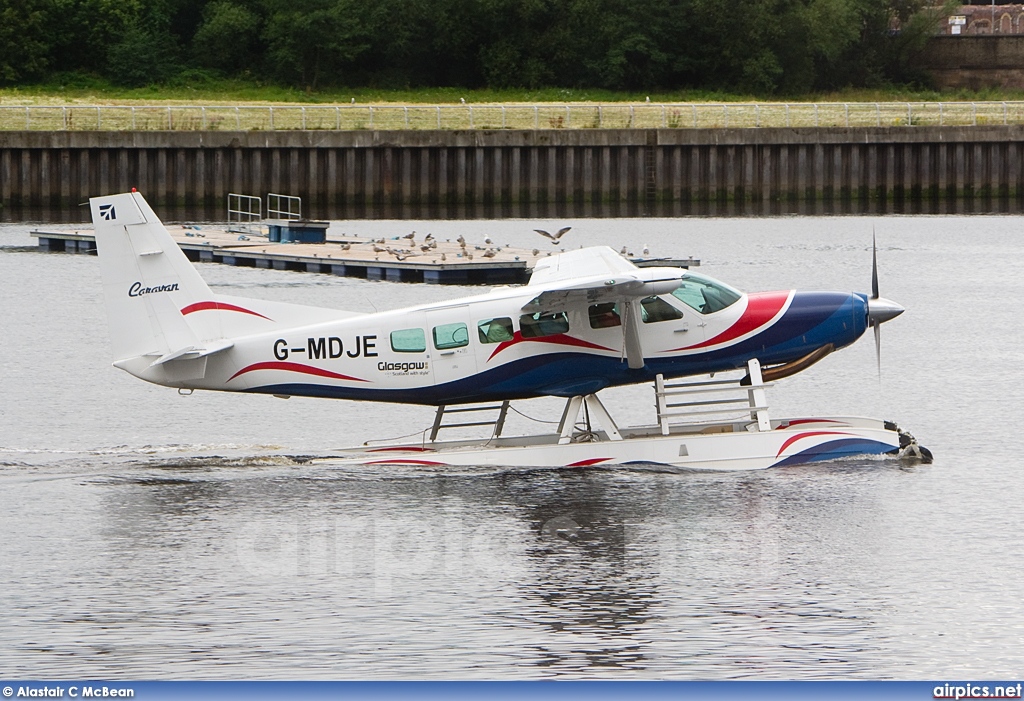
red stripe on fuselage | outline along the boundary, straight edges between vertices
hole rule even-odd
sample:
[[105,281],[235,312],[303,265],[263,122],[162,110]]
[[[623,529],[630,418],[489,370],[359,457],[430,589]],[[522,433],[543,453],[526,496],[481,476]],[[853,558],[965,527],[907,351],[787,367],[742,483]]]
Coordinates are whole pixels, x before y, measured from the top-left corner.
[[228,381],[230,381],[243,374],[255,371],[264,370],[276,370],[300,373],[322,377],[347,381],[367,382],[363,379],[349,376],[310,366],[292,362],[276,361],[267,361],[250,365],[236,372]]
[[781,291],[777,292],[759,293],[748,295],[747,306],[739,319],[723,332],[712,338],[697,344],[673,349],[664,352],[670,352],[703,348],[727,343],[759,329],[776,317],[783,308],[790,297],[790,291]]
[[584,467],[593,465],[605,462],[612,458],[593,458],[576,462],[566,465],[566,467]]
[[537,342],[564,345],[608,351],[613,351],[613,349],[563,334],[559,334],[550,336],[525,338],[522,336],[520,331],[516,331],[511,340],[501,342],[488,358],[488,362],[505,349],[523,342]]
[[777,457],[781,456],[786,449],[795,442],[804,438],[823,435],[852,435],[846,432],[830,431],[812,431],[798,434],[787,439],[780,448],[776,456]]
[[183,315],[187,315],[195,312],[209,310],[220,310],[237,312],[251,315],[263,318],[272,321],[271,319],[261,314],[238,306],[220,302],[210,301],[193,303],[180,310]]

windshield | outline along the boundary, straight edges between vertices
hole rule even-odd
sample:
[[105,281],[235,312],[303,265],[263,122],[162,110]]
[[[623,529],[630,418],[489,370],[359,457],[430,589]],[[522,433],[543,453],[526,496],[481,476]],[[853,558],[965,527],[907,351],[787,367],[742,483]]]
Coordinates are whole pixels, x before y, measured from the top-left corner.
[[714,313],[730,306],[741,298],[742,293],[714,279],[693,273],[688,271],[683,278],[681,286],[671,293],[675,297],[690,307],[702,314]]

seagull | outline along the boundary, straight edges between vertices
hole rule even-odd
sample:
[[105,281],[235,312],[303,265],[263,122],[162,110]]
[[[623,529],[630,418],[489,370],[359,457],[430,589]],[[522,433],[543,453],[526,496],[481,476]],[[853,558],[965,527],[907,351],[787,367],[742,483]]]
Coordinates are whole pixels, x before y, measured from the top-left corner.
[[403,238],[408,239],[412,242],[415,238],[415,231],[412,232],[402,237]]
[[492,239],[489,237],[485,237],[484,242],[485,244],[489,245],[493,243]]
[[356,102],[356,98],[352,97],[354,98],[351,98],[351,104],[355,104]]
[[482,254],[484,258],[493,258],[496,254],[496,253],[493,249],[489,249]]
[[463,236],[461,235],[459,236],[458,236],[456,240],[460,245],[465,246],[466,242]]
[[532,255],[534,256],[538,256],[540,252],[539,249],[535,248],[533,249],[532,250]]
[[440,258],[442,262],[446,261],[446,254],[442,252]]
[[627,248],[628,247],[624,246],[620,249],[619,253],[620,255],[625,256],[627,255]]
[[372,248],[375,253],[381,253],[386,251],[387,249],[379,247],[378,245],[374,244]]
[[466,104],[466,102],[465,98],[460,98],[461,105],[462,104]]
[[552,244],[556,245],[561,237],[573,227],[564,227],[554,234],[552,234],[544,230],[537,229],[533,230],[551,240]]
[[426,252],[430,251],[433,248],[429,245],[421,245],[420,248],[421,251]]
[[650,255],[650,251],[646,243],[643,246],[642,253],[645,257]]
[[434,237],[433,237],[432,233],[428,233],[425,237],[425,239],[423,240],[428,241],[433,240]]

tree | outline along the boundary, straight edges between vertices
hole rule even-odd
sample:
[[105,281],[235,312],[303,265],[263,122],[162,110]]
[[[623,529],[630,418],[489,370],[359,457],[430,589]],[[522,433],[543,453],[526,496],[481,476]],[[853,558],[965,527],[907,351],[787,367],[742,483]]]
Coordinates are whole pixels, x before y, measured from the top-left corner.
[[49,45],[44,31],[46,20],[45,6],[41,0],[0,0],[0,84],[19,82],[40,77],[44,72],[48,64]]
[[236,74],[248,70],[255,70],[261,55],[260,33],[263,29],[262,19],[253,9],[229,0],[217,0],[207,5],[203,12],[203,20],[193,39],[194,56],[197,63],[224,71],[229,74]]
[[274,71],[280,78],[290,82],[297,81],[308,89],[314,89],[325,83],[338,84],[343,73],[367,47],[365,31],[358,13],[357,0],[268,0],[270,11],[264,35],[268,45],[268,55]]

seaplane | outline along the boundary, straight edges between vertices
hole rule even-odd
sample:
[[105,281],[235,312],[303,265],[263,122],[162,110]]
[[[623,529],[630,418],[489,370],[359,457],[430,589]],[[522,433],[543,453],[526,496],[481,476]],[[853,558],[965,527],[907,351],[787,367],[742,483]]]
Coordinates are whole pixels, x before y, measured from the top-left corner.
[[[873,261],[872,294],[790,290],[747,294],[705,275],[674,267],[639,267],[608,247],[583,248],[540,259],[526,285],[495,288],[474,296],[389,311],[363,313],[228,296],[213,292],[177,245],[141,194],[134,191],[90,199],[115,365],[140,379],[187,393],[203,390],[414,404],[436,407],[434,423],[414,442],[359,446],[330,457],[334,462],[378,465],[572,467],[642,463],[697,470],[751,470],[854,456],[892,454],[929,458],[913,437],[887,420],[845,416],[772,418],[765,393],[775,381],[805,369],[873,329],[878,350],[879,326],[905,310],[878,295],[877,258]],[[657,416],[651,425],[620,427],[597,394],[605,388],[652,382]],[[503,435],[510,402],[540,397],[559,397],[566,401],[557,429],[543,435]],[[468,427],[491,436],[439,440],[439,431]]]

